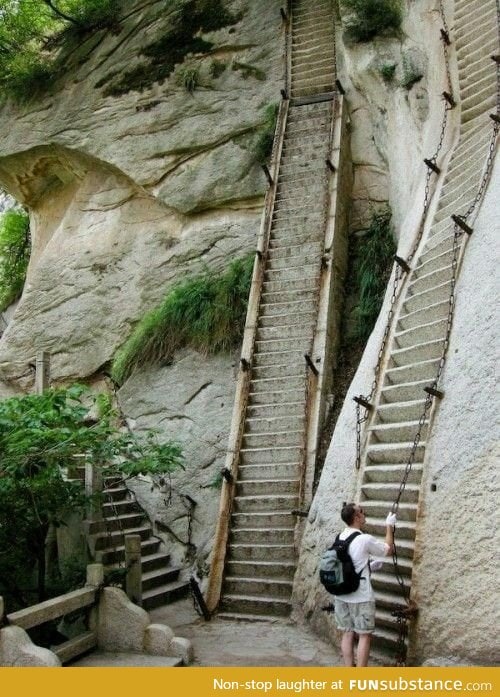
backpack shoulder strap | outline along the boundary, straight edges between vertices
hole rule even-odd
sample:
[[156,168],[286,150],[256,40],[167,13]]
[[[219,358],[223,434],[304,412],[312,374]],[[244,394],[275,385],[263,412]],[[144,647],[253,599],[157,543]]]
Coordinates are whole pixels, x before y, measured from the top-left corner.
[[348,548],[351,543],[357,536],[361,535],[361,532],[359,531],[355,531],[357,532],[354,532],[344,540]]

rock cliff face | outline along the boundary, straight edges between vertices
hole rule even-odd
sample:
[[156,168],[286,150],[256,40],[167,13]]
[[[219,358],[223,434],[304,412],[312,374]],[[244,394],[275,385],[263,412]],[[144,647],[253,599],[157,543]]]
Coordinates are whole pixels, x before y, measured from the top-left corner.
[[[278,0],[226,0],[235,21],[202,36],[214,45],[204,53],[186,56],[163,81],[151,81],[153,59],[144,56],[144,46],[155,46],[175,25],[175,12],[188,1],[125,0],[121,33],[100,33],[68,53],[66,74],[45,97],[21,107],[8,102],[0,105],[0,186],[30,209],[33,251],[24,293],[0,342],[0,396],[32,389],[34,356],[41,348],[51,353],[54,382],[84,380],[101,387],[112,357],[140,317],[159,302],[174,282],[208,267],[218,269],[255,246],[266,183],[253,151],[268,105],[278,101],[284,72],[283,35]],[[428,478],[422,508],[416,588],[421,606],[418,660],[489,662],[491,634],[484,627],[485,609],[495,604],[494,566],[491,562],[493,497],[486,494],[494,475],[495,435],[492,398],[494,325],[490,299],[493,294],[494,205],[500,188],[498,167],[490,184],[464,263],[444,384],[446,397],[436,416],[428,453]],[[408,1],[403,37],[352,46],[338,36],[339,76],[346,90],[350,115],[354,186],[350,229],[363,230],[377,203],[391,201],[402,256],[411,247],[420,219],[425,182],[420,162],[434,151],[442,113],[441,93],[444,68],[436,25],[438,0]],[[136,373],[119,390],[116,396],[132,428],[155,427],[184,445],[186,469],[153,493],[150,482],[136,482],[136,492],[179,562],[194,549],[199,570],[203,571],[214,531],[219,494],[214,482],[224,459],[233,398],[235,356],[206,357],[186,350],[171,365]],[[330,501],[353,498],[357,483],[352,470],[355,442],[353,395],[365,392],[372,378],[388,306],[387,299],[341,413],[303,540],[296,594],[316,629],[335,638],[333,624],[316,610],[325,600],[317,580],[318,554],[341,523]],[[466,588],[459,582],[462,558],[478,549],[477,584]],[[125,86],[144,62],[150,66],[142,91]],[[444,140],[444,164],[457,133],[458,116],[453,114]],[[197,89],[187,92],[182,68],[195,66]],[[454,2],[443,3],[451,18]],[[477,268],[485,269],[479,285]],[[466,621],[469,637],[460,630]]]

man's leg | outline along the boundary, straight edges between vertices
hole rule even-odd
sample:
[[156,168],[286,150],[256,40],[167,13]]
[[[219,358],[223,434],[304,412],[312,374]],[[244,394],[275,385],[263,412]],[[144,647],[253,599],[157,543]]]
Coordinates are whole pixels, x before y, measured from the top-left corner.
[[351,667],[354,666],[354,631],[347,631],[343,633],[341,644],[341,649],[345,666]]
[[366,633],[364,634],[359,634],[359,637],[357,649],[357,667],[366,667],[368,663],[371,641],[371,633]]

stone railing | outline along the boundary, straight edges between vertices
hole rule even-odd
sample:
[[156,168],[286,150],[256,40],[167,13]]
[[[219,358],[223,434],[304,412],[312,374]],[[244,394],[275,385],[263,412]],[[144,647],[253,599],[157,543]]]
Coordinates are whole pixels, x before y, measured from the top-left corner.
[[[0,667],[19,666],[60,666],[93,649],[120,653],[145,654],[179,658],[179,663],[188,664],[192,661],[192,650],[190,641],[175,636],[173,631],[165,625],[151,623],[147,612],[131,602],[121,589],[114,587],[104,587],[104,567],[100,564],[90,564],[87,568],[87,584],[82,588],[9,614],[4,614],[4,602],[0,596]],[[69,640],[50,649],[43,648],[33,643],[26,631],[79,610],[86,610],[89,615],[88,628]]]

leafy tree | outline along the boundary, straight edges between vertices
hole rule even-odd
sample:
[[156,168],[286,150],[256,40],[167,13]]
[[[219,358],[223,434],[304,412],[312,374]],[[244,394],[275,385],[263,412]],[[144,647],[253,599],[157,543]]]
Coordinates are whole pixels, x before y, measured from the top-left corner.
[[65,469],[83,453],[94,463],[109,463],[111,473],[120,472],[126,477],[142,474],[165,474],[182,465],[182,454],[179,446],[173,443],[160,443],[152,432],[143,439],[116,429],[112,424],[112,412],[89,421],[89,393],[84,387],[77,385],[67,389],[48,390],[41,395],[31,395],[11,398],[0,402],[0,589],[18,605],[23,606],[46,598],[45,545],[50,526],[60,527],[69,513],[83,509],[86,500],[82,483],[65,477]]
[[394,33],[400,28],[403,16],[402,0],[340,0],[342,8],[348,13],[345,22],[348,34],[354,41],[362,42],[367,41],[382,33]]
[[69,32],[85,34],[97,29],[116,26],[120,8],[120,0],[0,0],[0,89],[19,100],[24,100],[44,89],[58,72],[56,55],[53,49],[58,40]]
[[12,209],[0,216],[0,312],[4,310],[21,295],[23,288],[31,250],[31,244],[29,232],[29,217],[24,211]]

